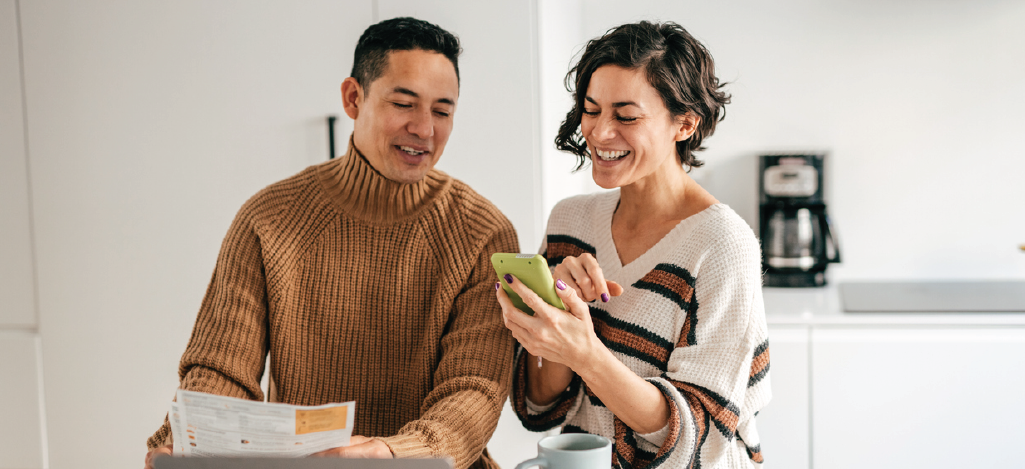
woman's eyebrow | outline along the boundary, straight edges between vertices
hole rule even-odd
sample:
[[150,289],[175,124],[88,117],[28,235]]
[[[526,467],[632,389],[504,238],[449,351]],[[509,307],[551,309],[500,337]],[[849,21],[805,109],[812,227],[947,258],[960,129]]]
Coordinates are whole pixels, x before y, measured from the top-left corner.
[[[613,108],[619,108],[627,106],[633,106],[640,107],[636,102],[630,101],[624,101],[620,102],[611,103]],[[585,100],[594,104],[599,105],[594,99],[589,96],[585,96]]]

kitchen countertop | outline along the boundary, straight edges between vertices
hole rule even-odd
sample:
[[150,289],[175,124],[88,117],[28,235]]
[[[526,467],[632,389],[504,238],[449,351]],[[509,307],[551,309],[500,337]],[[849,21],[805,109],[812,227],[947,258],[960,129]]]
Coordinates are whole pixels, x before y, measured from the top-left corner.
[[842,307],[839,288],[834,284],[819,288],[787,288],[763,287],[763,293],[767,322],[770,326],[775,325],[884,326],[916,325],[935,326],[1025,326],[1025,313],[1017,312],[968,312],[964,313],[950,312],[928,312],[918,313],[896,312],[845,312]]

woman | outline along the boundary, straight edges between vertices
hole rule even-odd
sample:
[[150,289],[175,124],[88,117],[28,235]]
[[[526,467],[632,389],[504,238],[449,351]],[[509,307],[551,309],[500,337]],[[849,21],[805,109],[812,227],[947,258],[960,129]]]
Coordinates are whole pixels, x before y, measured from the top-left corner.
[[562,125],[555,144],[579,157],[579,168],[590,162],[595,183],[613,191],[570,198],[559,203],[551,214],[542,251],[553,269],[558,292],[568,312],[547,305],[510,275],[505,279],[537,314],[528,317],[514,307],[502,288],[497,289],[505,323],[522,346],[514,378],[513,407],[528,430],[541,431],[561,426],[563,432],[588,432],[608,437],[615,442],[613,464],[623,467],[758,467],[762,460],[754,416],[769,400],[767,333],[762,302],[759,245],[747,223],[688,177],[689,168],[703,164],[692,155],[714,130],[729,100],[715,76],[712,58],[704,47],[676,23],[642,23],[622,25],[589,42],[578,64],[570,72],[566,81],[574,83],[575,105]]

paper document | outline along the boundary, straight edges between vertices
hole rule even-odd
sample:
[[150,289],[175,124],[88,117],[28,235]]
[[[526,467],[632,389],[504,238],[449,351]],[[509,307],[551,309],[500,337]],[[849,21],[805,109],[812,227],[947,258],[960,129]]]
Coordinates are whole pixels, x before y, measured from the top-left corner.
[[177,390],[177,401],[171,404],[169,419],[173,436],[175,454],[202,456],[304,456],[335,447],[349,446],[355,415],[355,402],[314,406],[301,406],[253,401],[190,391]]

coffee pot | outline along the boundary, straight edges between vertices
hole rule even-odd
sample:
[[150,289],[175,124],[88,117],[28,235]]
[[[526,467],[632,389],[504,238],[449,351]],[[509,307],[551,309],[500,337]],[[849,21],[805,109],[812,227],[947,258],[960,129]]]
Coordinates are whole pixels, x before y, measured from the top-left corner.
[[764,286],[796,287],[810,287],[826,285],[825,271],[829,263],[840,262],[840,252],[829,221],[823,196],[823,155],[762,155],[760,163],[760,224]]

